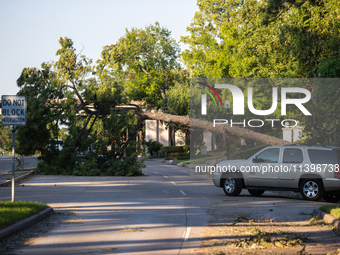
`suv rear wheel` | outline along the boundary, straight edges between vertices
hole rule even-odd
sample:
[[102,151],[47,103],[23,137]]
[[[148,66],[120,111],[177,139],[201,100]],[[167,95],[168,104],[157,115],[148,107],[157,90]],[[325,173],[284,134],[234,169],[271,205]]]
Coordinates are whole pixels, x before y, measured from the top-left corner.
[[303,198],[307,200],[313,201],[317,201],[318,200],[324,195],[324,191],[321,180],[319,179],[303,179],[300,186],[300,192]]
[[251,195],[256,196],[261,196],[265,191],[266,190],[252,189],[248,189],[248,191]]
[[229,174],[223,181],[223,189],[224,191],[227,196],[236,196],[240,194],[242,190],[242,181],[240,177],[236,174]]
[[333,194],[325,193],[323,197],[323,198],[325,201],[333,203],[338,203],[336,202],[340,201],[340,195],[338,194]]

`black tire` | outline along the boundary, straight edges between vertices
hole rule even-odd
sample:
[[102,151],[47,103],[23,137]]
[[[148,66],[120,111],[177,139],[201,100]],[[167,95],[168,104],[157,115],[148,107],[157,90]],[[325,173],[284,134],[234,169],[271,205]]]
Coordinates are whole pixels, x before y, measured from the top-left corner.
[[340,200],[340,195],[338,194],[331,194],[325,193],[323,197],[323,199],[327,202],[334,203],[338,203]]
[[248,189],[248,191],[251,195],[256,196],[260,196],[266,191],[264,190],[252,189]]
[[300,186],[300,192],[302,196],[305,200],[313,201],[317,201],[323,197],[324,193],[324,191],[322,183],[320,179],[303,179]]
[[240,194],[241,193],[243,184],[242,183],[242,179],[236,174],[230,174],[224,179],[223,180],[223,189],[226,195],[229,196],[236,196]]

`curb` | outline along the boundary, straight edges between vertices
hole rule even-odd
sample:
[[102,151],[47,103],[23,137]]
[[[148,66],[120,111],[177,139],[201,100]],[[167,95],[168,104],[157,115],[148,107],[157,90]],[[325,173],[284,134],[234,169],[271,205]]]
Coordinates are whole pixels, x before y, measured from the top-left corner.
[[5,228],[0,230],[0,240],[6,238],[11,235],[18,232],[23,229],[33,225],[44,219],[48,216],[53,212],[53,208],[49,207],[31,216]]
[[[34,171],[31,171],[27,173],[15,178],[15,182],[21,181],[22,180],[34,174]],[[5,186],[7,186],[11,184],[12,180],[8,180],[2,183],[0,183],[0,187]]]
[[[171,165],[185,168],[184,170],[188,172],[191,172],[189,171],[193,168],[190,165],[181,163],[177,163],[172,160],[165,160],[160,159],[159,162],[162,163],[169,165]],[[149,159],[149,161],[155,161],[157,160]]]
[[326,212],[322,211],[318,209],[314,209],[312,214],[321,218],[327,222],[327,223],[332,224],[335,228],[340,229],[340,219]]
[[161,162],[161,163],[165,163],[170,165],[174,165],[183,167],[187,167],[190,168],[187,164],[179,163],[177,163],[172,160],[164,160],[162,161]]

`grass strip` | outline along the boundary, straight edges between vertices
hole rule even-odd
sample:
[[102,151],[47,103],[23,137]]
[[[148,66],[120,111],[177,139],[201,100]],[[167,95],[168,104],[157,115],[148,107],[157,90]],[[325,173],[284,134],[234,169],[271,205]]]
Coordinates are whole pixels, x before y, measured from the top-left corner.
[[320,209],[328,213],[329,213],[334,216],[340,218],[340,206],[338,205],[324,205],[326,206],[321,206]]
[[12,203],[11,201],[0,201],[0,229],[4,228],[17,222],[30,216],[43,210],[48,207],[46,204],[39,203],[35,202],[31,202],[17,201]]

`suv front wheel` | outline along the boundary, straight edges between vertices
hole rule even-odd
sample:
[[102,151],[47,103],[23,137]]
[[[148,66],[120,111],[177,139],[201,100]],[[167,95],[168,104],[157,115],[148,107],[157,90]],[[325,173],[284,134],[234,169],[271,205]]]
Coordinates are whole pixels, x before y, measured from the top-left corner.
[[324,195],[324,191],[322,183],[320,179],[303,179],[300,186],[300,192],[303,198],[307,200],[313,201],[317,201],[318,200]]
[[234,174],[229,174],[223,181],[223,189],[224,191],[227,196],[236,196],[240,194],[242,190],[242,181],[240,177],[238,175]]

